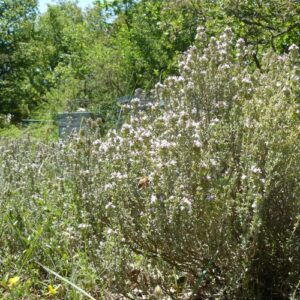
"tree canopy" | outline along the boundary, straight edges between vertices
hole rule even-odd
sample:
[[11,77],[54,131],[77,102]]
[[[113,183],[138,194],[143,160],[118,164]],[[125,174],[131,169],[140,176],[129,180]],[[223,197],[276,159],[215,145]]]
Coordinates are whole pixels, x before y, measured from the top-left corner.
[[25,117],[47,111],[52,112],[75,109],[81,105],[96,110],[101,110],[104,115],[115,116],[116,98],[125,95],[132,95],[135,89],[141,88],[149,92],[156,83],[164,80],[167,76],[178,73],[177,60],[194,40],[197,26],[204,27],[209,36],[219,35],[227,25],[231,27],[236,37],[244,39],[247,45],[252,46],[252,56],[255,67],[260,68],[262,55],[269,47],[280,54],[286,52],[291,44],[300,45],[300,1],[276,0],[269,1],[205,0],[116,0],[112,1],[98,0],[88,9],[84,11],[73,1],[64,0],[50,5],[44,14],[38,14],[36,0],[15,1],[3,0],[0,4],[0,114],[4,115],[11,114],[16,122]]

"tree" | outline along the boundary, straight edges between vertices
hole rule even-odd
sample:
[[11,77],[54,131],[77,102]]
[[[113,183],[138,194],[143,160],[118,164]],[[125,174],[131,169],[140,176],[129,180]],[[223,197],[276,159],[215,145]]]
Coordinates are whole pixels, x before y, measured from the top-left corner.
[[300,41],[299,31],[300,27],[300,5],[298,1],[277,0],[271,1],[253,1],[219,0],[215,1],[201,0],[189,0],[165,1],[159,0],[123,1],[111,1],[109,8],[116,13],[117,18],[114,23],[114,31],[116,46],[123,49],[125,58],[131,67],[128,73],[133,75],[130,77],[132,88],[139,87],[150,89],[154,83],[165,78],[166,76],[177,72],[177,59],[193,41],[197,26],[205,27],[209,36],[214,36],[220,34],[226,26],[230,26],[234,32],[237,39],[242,37],[248,45],[253,46],[253,60],[259,68],[261,55],[268,47],[279,53],[286,52],[289,45],[293,43],[299,45]]
[[206,28],[208,35],[212,36],[221,33],[225,26],[230,26],[234,32],[237,38],[243,38],[247,45],[253,46],[253,58],[257,66],[260,67],[260,60],[261,54],[269,48],[279,53],[287,52],[289,45],[293,44],[300,45],[300,5],[299,1],[280,0],[264,1],[256,1],[248,0],[244,1],[232,0],[219,0],[215,1],[199,0],[181,0],[173,1],[167,0],[165,4],[173,14],[184,9],[187,10],[187,14],[190,18],[194,18],[198,22],[193,26],[202,26]]
[[151,89],[156,82],[161,80],[170,74],[176,72],[177,68],[176,62],[178,57],[188,46],[192,41],[195,34],[196,26],[191,26],[189,16],[186,16],[186,10],[182,10],[179,14],[174,10],[170,12],[162,0],[148,1],[150,0],[144,0],[140,1],[113,1],[109,4],[106,3],[106,11],[113,11],[116,17],[113,23],[111,34],[112,34],[114,47],[123,52],[123,58],[125,63],[132,92],[139,86],[147,90]]
[[39,46],[39,60],[44,79],[44,85],[46,89],[43,98],[46,107],[51,107],[56,112],[63,109],[77,109],[81,104],[76,100],[81,100],[89,97],[89,92],[87,91],[85,79],[89,69],[88,61],[89,51],[94,42],[95,33],[91,31],[82,11],[75,3],[68,1],[62,1],[56,5],[49,5],[46,13],[40,17],[36,29],[37,33],[37,37],[36,41]]
[[30,43],[34,35],[34,22],[36,15],[37,0],[18,0],[14,1],[8,0],[4,0],[0,2],[0,113],[4,114],[11,113],[17,119],[28,114],[30,109],[36,105],[38,101],[37,93],[32,82],[32,73],[39,71],[34,69],[34,55],[31,50]]

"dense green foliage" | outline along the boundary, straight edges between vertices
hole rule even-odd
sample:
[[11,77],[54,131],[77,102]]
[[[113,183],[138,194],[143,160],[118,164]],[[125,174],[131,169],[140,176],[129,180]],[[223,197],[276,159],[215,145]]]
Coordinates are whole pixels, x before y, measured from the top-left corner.
[[17,117],[28,115],[29,109],[37,105],[39,95],[35,88],[35,68],[34,59],[31,47],[31,43],[34,33],[34,28],[33,24],[36,14],[36,0],[16,1],[5,0],[0,2],[0,92],[0,113],[5,114],[12,114]]
[[125,95],[133,95],[136,88],[142,88],[147,91],[151,90],[156,82],[164,80],[167,76],[178,72],[177,60],[193,41],[197,26],[204,26],[209,36],[221,33],[225,26],[230,26],[235,34],[236,38],[242,37],[248,45],[253,45],[253,59],[259,68],[262,53],[270,48],[279,53],[286,52],[290,44],[300,45],[300,5],[298,1],[277,0],[269,1],[249,1],[221,0],[216,1],[200,0],[179,0],[175,1],[149,0],[134,1],[130,0],[106,1],[95,1],[94,5],[84,12],[72,1],[61,1],[57,4],[50,5],[43,15],[37,14],[37,2],[32,0],[20,1],[3,0],[0,4],[1,25],[1,40],[0,55],[1,63],[0,86],[0,115],[11,114],[13,122],[18,122],[21,118],[41,116],[45,118],[51,118],[53,113],[66,110],[75,110],[79,107],[85,107],[108,116],[113,122],[116,115],[116,98]]
[[[0,299],[54,298],[59,299],[248,299],[298,299],[300,295],[300,132],[300,29],[300,1],[277,0],[267,1],[209,0],[127,0],[97,1],[84,12],[72,1],[61,1],[48,7],[44,14],[38,14],[36,1],[1,0],[0,6]],[[23,117],[51,119],[60,111],[75,111],[79,108],[101,113],[105,120],[88,120],[89,134],[83,131],[63,141],[55,141],[55,126],[50,122],[20,130],[18,124]],[[137,98],[124,107],[123,125],[115,129],[118,108],[115,99],[124,95],[133,95],[136,88],[142,88],[152,101],[146,104]]]

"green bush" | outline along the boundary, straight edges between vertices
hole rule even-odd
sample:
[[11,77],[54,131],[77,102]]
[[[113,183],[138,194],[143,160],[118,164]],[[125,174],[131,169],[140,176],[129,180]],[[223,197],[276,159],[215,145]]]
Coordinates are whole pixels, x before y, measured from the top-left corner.
[[[236,42],[229,28],[219,39],[211,38],[208,42],[204,31],[199,28],[195,43],[186,53],[180,63],[180,76],[170,78],[155,87],[156,101],[145,111],[140,111],[138,99],[134,100],[130,121],[118,132],[113,129],[105,138],[97,139],[83,134],[63,143],[46,143],[38,145],[29,141],[5,143],[1,146],[0,205],[3,217],[0,221],[0,267],[5,277],[18,275],[49,283],[52,279],[38,263],[45,265],[91,292],[95,296],[112,298],[112,294],[122,294],[135,299],[142,295],[150,299],[173,297],[177,299],[205,299],[212,297],[223,299],[285,299],[299,296],[300,258],[300,201],[299,173],[300,169],[299,118],[300,86],[299,53],[296,46],[291,46],[289,54],[278,56],[271,52],[265,54],[260,71],[251,64],[252,49],[245,46],[241,39]],[[60,296],[75,299],[69,287],[60,290]],[[41,284],[36,283],[35,290],[42,290]]]

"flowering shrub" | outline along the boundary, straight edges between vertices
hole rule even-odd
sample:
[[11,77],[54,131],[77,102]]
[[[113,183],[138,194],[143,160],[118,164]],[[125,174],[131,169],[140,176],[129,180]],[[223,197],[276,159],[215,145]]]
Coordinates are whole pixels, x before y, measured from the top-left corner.
[[[265,53],[260,70],[251,65],[252,50],[240,39],[236,43],[230,30],[226,29],[220,39],[212,38],[208,41],[203,30],[199,28],[195,43],[185,54],[180,64],[180,75],[168,78],[163,84],[157,84],[154,91],[156,100],[145,112],[138,109],[138,98],[133,102],[134,112],[118,132],[113,130],[103,139],[81,136],[62,144],[34,145],[30,143],[3,145],[0,152],[1,172],[1,210],[7,223],[0,223],[2,230],[0,267],[7,272],[14,266],[4,253],[14,253],[14,260],[24,267],[35,261],[53,265],[101,297],[96,287],[127,295],[146,295],[149,299],[153,293],[180,299],[192,295],[196,299],[204,299],[214,295],[221,298],[268,299],[275,297],[286,298],[297,293],[300,265],[300,202],[300,169],[299,118],[300,88],[299,52],[297,46],[291,46],[289,54],[278,56],[271,52]],[[101,281],[96,284],[97,274],[101,274]],[[71,273],[75,267],[78,273]]]
[[[289,55],[277,56],[270,52],[264,56],[261,70],[254,70],[250,63],[251,49],[246,47],[243,39],[234,44],[231,30],[226,30],[219,40],[211,38],[206,48],[206,35],[200,28],[195,43],[187,52],[180,64],[180,76],[168,78],[163,85],[156,85],[157,99],[164,99],[164,110],[157,104],[150,108],[154,113],[140,112],[122,127],[121,133],[112,133],[105,143],[100,144],[99,160],[108,162],[107,168],[111,169],[103,200],[109,208],[114,228],[120,231],[132,249],[162,259],[178,270],[191,274],[195,281],[204,272],[208,273],[199,284],[198,293],[227,293],[241,291],[243,297],[246,290],[262,293],[261,297],[270,297],[271,293],[283,295],[296,283],[300,272],[295,272],[295,264],[299,265],[299,248],[294,248],[299,240],[299,151],[299,70],[298,47],[291,46]],[[138,189],[137,180],[145,176],[149,178],[150,186]]]

